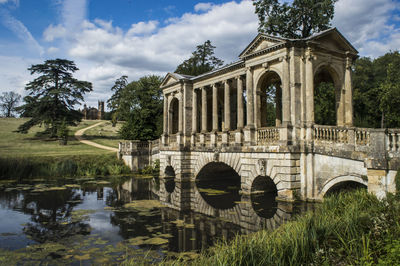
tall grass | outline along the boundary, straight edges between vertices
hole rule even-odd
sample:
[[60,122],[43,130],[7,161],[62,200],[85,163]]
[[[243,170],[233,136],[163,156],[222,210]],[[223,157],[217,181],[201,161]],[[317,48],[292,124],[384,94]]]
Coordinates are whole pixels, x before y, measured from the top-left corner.
[[107,155],[77,156],[65,156],[52,158],[48,157],[40,157],[36,158],[32,157],[20,157],[8,158],[0,157],[0,179],[14,179],[47,178],[74,177],[96,176],[100,175],[102,176],[128,174],[131,172],[129,167],[125,166],[122,161],[118,160],[114,154],[105,154]]
[[[261,231],[251,235],[237,237],[229,243],[219,243],[214,247],[204,252],[195,260],[190,262],[178,260],[162,262],[163,264],[174,265],[185,265],[189,264],[196,265],[334,265],[361,264],[365,265],[374,264],[379,262],[385,264],[386,254],[391,254],[390,261],[399,257],[396,252],[400,252],[400,245],[398,239],[400,235],[400,198],[396,196],[389,196],[387,200],[380,201],[374,196],[363,190],[339,194],[326,199],[317,210],[298,217],[294,220],[283,225],[274,231]],[[393,251],[393,244],[398,251]]]

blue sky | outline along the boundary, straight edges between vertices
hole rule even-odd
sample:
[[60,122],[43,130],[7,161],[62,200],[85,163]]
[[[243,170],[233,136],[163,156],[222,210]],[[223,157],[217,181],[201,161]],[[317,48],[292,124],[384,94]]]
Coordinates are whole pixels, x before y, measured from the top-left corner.
[[[45,59],[66,58],[74,60],[80,70],[75,77],[94,83],[94,91],[86,97],[87,104],[94,106],[98,99],[107,100],[111,94],[110,88],[115,80],[122,75],[127,75],[131,81],[148,74],[164,75],[169,71],[173,71],[178,64],[189,57],[195,46],[209,39],[217,46],[216,54],[227,63],[237,60],[238,55],[256,35],[258,22],[252,2],[248,0],[226,1],[201,1],[187,0],[183,1],[101,0],[0,0],[0,92],[13,90],[25,96],[24,85],[34,78],[25,70],[33,64],[42,63]],[[339,0],[335,7],[335,17],[332,23],[348,38],[363,56],[377,57],[391,50],[398,50],[400,46],[400,0]]]

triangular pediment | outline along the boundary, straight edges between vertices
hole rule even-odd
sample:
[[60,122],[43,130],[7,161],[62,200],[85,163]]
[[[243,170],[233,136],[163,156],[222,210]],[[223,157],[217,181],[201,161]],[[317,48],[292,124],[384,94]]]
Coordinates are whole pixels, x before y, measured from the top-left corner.
[[335,27],[331,29],[311,37],[309,39],[313,41],[316,41],[320,47],[333,51],[344,52],[349,52],[353,54],[358,54],[358,52],[351,44]]
[[264,34],[258,34],[257,36],[246,48],[239,56],[239,58],[243,58],[256,52],[264,50],[282,43],[284,43],[284,40],[276,37],[272,37]]
[[179,79],[174,75],[172,74],[174,73],[168,73],[163,80],[161,84],[161,87],[164,87],[179,82]]

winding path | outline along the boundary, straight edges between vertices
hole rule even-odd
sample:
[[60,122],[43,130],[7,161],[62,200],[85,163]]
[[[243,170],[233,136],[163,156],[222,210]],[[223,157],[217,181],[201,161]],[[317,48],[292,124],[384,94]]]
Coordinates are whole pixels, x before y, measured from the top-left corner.
[[82,143],[95,147],[102,149],[111,151],[116,152],[118,152],[118,150],[119,149],[106,146],[84,139],[83,135],[86,130],[93,128],[102,124],[106,122],[104,121],[97,123],[88,127],[76,131],[74,135],[77,140]]

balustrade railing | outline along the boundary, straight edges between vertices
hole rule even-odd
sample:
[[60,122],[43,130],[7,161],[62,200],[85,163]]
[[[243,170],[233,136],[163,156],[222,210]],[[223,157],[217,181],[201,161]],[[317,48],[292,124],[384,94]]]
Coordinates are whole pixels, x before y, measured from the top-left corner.
[[327,126],[315,125],[314,128],[314,140],[318,142],[321,141],[337,143],[348,143],[348,129],[346,128],[337,127],[333,126]]
[[177,135],[169,135],[169,143],[172,144],[177,142]]
[[210,144],[211,142],[211,134],[207,133],[209,134],[205,134],[205,142],[206,144]]
[[280,137],[280,129],[278,128],[272,127],[270,128],[261,128],[257,130],[257,142],[258,144],[262,144],[273,143],[279,141]]
[[388,129],[387,137],[388,141],[387,140],[388,146],[388,151],[391,152],[400,152],[400,129]]
[[232,131],[234,132],[229,132],[229,134],[228,138],[229,144],[234,144],[235,142],[235,138],[236,132]]
[[370,133],[369,129],[363,128],[356,128],[355,133],[355,141],[357,145],[369,145],[370,143]]

